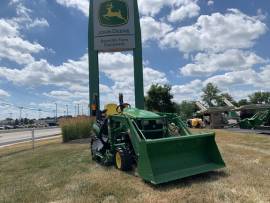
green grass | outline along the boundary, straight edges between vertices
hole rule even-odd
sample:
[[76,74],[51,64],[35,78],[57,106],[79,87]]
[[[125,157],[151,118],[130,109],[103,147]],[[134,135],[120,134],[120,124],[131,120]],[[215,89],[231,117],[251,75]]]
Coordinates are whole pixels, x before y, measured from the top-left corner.
[[223,157],[227,165],[225,169],[191,177],[158,186],[153,186],[146,183],[136,176],[134,172],[127,173],[116,170],[114,167],[103,167],[91,160],[89,153],[89,144],[68,143],[62,144],[61,140],[47,141],[42,144],[37,144],[37,147],[33,152],[28,145],[24,150],[22,145],[17,152],[15,147],[4,148],[0,149],[0,202],[155,202],[270,202],[270,196],[269,190],[270,186],[270,136],[230,133],[222,130],[218,130],[216,139]]

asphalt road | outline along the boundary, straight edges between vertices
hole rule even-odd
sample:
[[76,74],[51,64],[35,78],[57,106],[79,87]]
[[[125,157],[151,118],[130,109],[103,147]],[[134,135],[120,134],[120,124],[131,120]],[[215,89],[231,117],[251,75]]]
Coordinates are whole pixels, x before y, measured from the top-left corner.
[[[20,131],[13,131],[2,133],[0,135],[0,147],[2,146],[9,145],[21,142],[29,141],[32,140],[32,131],[30,130],[24,130]],[[50,128],[48,129],[35,129],[34,132],[34,136],[36,140],[56,136],[61,134],[61,129],[59,128]]]

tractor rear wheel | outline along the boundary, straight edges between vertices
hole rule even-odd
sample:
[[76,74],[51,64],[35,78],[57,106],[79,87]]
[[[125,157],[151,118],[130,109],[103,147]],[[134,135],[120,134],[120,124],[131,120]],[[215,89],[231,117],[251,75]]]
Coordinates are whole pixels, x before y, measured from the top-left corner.
[[115,153],[115,167],[120,170],[125,171],[131,170],[132,166],[132,161],[130,153],[126,150],[121,148],[118,148]]

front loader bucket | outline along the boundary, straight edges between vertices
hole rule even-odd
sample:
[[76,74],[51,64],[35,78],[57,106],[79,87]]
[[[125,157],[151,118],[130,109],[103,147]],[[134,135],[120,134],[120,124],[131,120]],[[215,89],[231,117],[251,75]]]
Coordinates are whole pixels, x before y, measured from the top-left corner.
[[220,168],[225,167],[225,164],[221,156],[215,141],[215,137],[214,133],[207,133],[209,134],[191,135],[177,137],[173,137],[151,140],[148,139],[140,142],[139,153],[140,151],[138,162],[138,173],[144,180],[149,181],[154,184],[158,184],[182,178],[214,170]]

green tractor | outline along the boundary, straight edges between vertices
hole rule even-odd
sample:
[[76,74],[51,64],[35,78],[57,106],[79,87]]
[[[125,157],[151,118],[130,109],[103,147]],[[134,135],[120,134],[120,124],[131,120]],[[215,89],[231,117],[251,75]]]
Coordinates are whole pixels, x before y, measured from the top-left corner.
[[253,117],[244,119],[239,122],[239,125],[241,129],[258,129],[262,128],[269,129],[270,119],[270,109],[266,110],[257,112]]
[[93,126],[94,132],[91,139],[91,146],[92,159],[104,165],[114,165],[117,169],[125,171],[131,170],[135,166],[140,177],[144,180],[153,184],[159,184],[194,175],[225,167],[225,164],[221,156],[215,141],[215,133],[210,133],[192,134],[177,114],[167,113],[157,113],[130,107],[128,103],[123,103],[123,96],[120,94],[120,105],[116,106],[112,105],[109,108],[110,113],[102,112],[97,109],[97,118],[96,122]]

